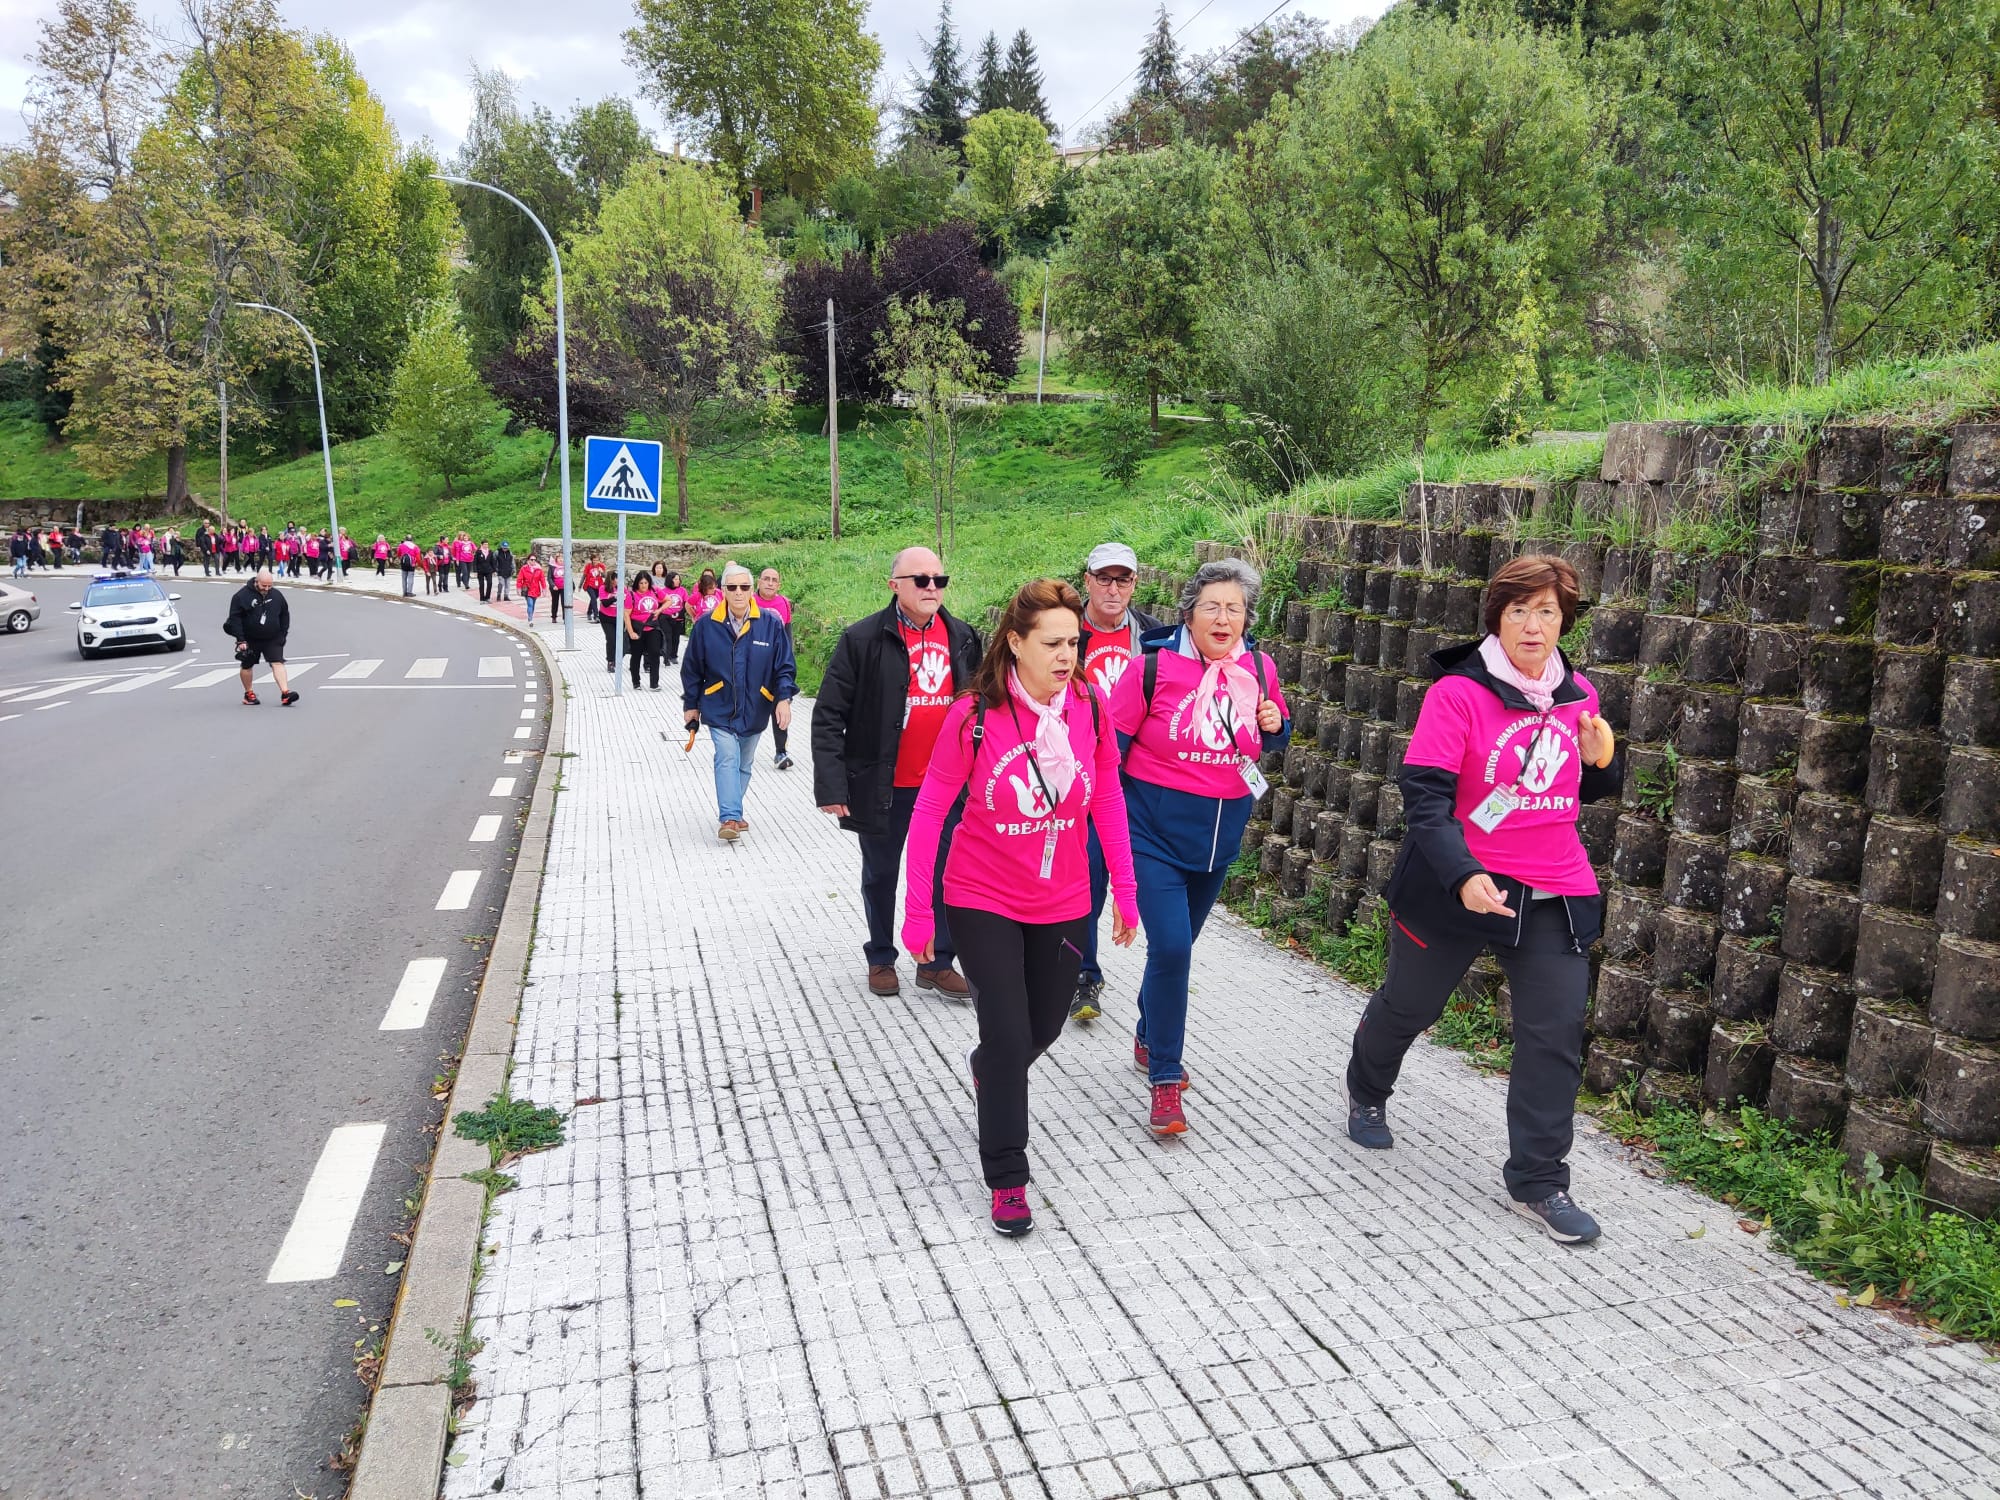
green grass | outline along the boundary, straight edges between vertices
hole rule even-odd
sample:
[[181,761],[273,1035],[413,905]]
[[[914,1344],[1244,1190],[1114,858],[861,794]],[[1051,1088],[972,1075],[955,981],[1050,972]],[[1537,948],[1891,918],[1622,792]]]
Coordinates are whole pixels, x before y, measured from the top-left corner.
[[1887,1175],[1871,1155],[1861,1181],[1847,1175],[1843,1150],[1823,1135],[1804,1137],[1752,1108],[1738,1115],[1667,1109],[1641,1119],[1622,1098],[1586,1101],[1611,1130],[1629,1143],[1648,1147],[1673,1175],[1738,1208],[1751,1228],[1766,1229],[1775,1243],[1811,1272],[1847,1286],[1851,1299],[1864,1305],[1900,1302],[1951,1334],[1985,1340],[2000,1339],[2000,1223],[1980,1222],[1928,1207],[1913,1176],[1904,1168]]

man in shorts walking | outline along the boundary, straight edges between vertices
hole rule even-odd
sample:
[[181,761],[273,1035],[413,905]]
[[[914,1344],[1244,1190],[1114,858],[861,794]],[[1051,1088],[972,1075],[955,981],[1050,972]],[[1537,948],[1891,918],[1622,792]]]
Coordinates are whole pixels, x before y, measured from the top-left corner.
[[261,661],[269,664],[284,707],[293,705],[300,695],[289,688],[284,646],[289,629],[289,609],[285,597],[275,588],[272,570],[261,567],[252,580],[233,596],[224,630],[237,641],[236,651],[246,706],[261,703],[252,686],[254,667]]

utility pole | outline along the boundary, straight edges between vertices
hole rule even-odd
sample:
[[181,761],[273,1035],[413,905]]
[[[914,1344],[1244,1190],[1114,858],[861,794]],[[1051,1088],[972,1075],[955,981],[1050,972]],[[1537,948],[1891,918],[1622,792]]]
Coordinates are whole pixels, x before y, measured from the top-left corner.
[[827,325],[828,426],[831,488],[831,539],[838,540],[840,536],[840,510],[838,442],[838,410],[836,374],[834,304],[830,297],[827,302]]
[[1049,274],[1049,261],[1045,257],[1044,270],[1044,286],[1042,302],[1040,347],[1038,355],[1037,406],[1042,404],[1044,376],[1046,363],[1048,328]]
[[[293,324],[307,339],[312,358],[321,435],[329,520],[328,534],[331,540],[336,566],[339,560],[341,531],[338,524],[333,471],[330,454],[330,437],[324,410],[323,381],[316,340],[303,322],[281,308],[259,302],[237,301],[236,306],[272,312]],[[333,576],[337,583],[340,576],[337,569]]]
[[218,505],[221,524],[226,526],[228,522],[228,500],[227,495],[228,473],[228,416],[226,380],[218,383],[220,424],[219,429],[219,462]]

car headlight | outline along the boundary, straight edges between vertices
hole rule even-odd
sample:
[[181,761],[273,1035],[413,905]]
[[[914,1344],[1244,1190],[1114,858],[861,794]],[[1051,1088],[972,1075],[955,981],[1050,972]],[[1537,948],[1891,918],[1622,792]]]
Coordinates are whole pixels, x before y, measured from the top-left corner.
[[98,623],[95,617],[85,614],[80,617],[80,623],[84,628],[91,629],[95,629]]

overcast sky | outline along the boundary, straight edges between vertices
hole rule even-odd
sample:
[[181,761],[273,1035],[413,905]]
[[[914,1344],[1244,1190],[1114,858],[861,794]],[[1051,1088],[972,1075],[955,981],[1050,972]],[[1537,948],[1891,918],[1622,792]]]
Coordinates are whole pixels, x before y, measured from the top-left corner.
[[[519,82],[524,99],[562,111],[574,102],[619,93],[635,100],[664,147],[672,142],[624,59],[621,32],[632,23],[629,0],[290,0],[279,3],[291,25],[341,34],[407,142],[427,136],[447,153],[458,145],[470,110],[469,70],[473,63],[503,69]],[[1158,0],[1018,0],[1006,7],[976,7],[959,0],[956,22],[967,53],[972,53],[989,25],[1000,31],[1003,46],[1014,28],[1026,26],[1038,46],[1051,107],[1060,127],[1088,126],[1130,91],[1119,77],[1133,66]],[[22,137],[21,112],[40,23],[56,11],[56,0],[0,0],[0,141]],[[926,33],[936,24],[937,0],[873,0],[868,23],[884,48],[883,85],[904,79]],[[1272,0],[1182,0],[1170,6],[1185,51],[1204,51],[1227,43],[1266,14]],[[1283,8],[1335,22],[1381,12],[1388,0],[1297,0]],[[173,0],[141,0],[141,11],[170,24],[178,10]]]

